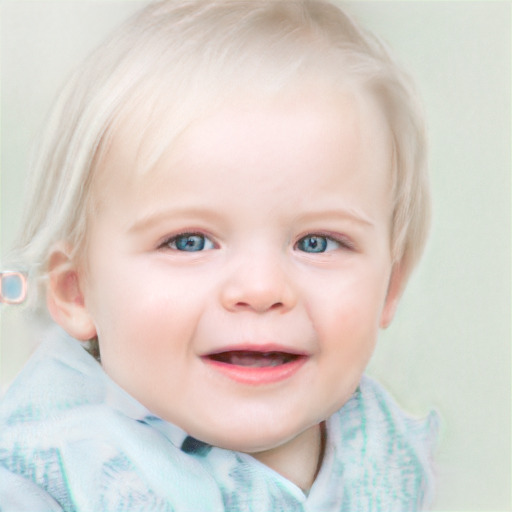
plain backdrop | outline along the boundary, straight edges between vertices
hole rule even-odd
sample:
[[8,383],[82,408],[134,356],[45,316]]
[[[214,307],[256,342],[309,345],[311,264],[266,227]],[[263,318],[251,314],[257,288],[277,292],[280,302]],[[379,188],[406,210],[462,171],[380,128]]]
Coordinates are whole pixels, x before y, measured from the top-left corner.
[[[423,416],[433,407],[439,411],[442,421],[437,460],[439,482],[435,511],[511,511],[511,281],[510,276],[511,200],[511,3],[500,1],[412,1],[348,2],[344,4],[362,23],[385,39],[418,82],[428,116],[430,140],[430,161],[434,206],[432,233],[425,256],[411,280],[393,325],[383,334],[368,371],[387,386],[400,404],[414,415]],[[1,240],[3,254],[10,248],[19,219],[29,150],[44,122],[45,115],[63,80],[109,30],[140,6],[143,2],[90,0],[84,1],[2,0],[0,4],[1,30]],[[39,340],[23,320],[22,307],[4,307],[1,311],[1,385],[4,390]]]

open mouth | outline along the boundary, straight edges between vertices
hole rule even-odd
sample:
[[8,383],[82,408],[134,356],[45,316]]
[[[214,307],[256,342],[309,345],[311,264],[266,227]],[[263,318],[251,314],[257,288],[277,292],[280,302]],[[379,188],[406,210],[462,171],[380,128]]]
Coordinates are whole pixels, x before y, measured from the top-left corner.
[[275,384],[287,380],[300,370],[310,358],[308,354],[283,351],[276,347],[277,351],[270,348],[260,347],[260,350],[249,350],[240,348],[220,351],[202,356],[203,361],[207,363],[210,368],[233,381],[241,384],[254,386]]
[[207,356],[210,360],[229,365],[251,368],[260,368],[275,367],[292,363],[306,356],[284,352],[276,351],[263,352],[253,351],[234,350],[213,354]]

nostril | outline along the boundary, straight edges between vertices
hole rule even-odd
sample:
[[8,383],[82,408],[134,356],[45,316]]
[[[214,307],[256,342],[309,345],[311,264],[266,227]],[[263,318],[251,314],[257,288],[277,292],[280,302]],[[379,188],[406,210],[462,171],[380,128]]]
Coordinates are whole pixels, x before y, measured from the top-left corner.
[[244,302],[240,301],[235,304],[236,309],[250,309],[256,311],[266,311],[278,309],[283,308],[284,304],[281,302],[277,302],[269,305],[265,303],[248,302]]
[[265,281],[256,274],[245,279],[238,273],[233,276],[230,280],[223,284],[219,291],[219,299],[223,307],[230,311],[237,312],[251,311],[261,313],[268,311],[280,312],[284,312],[294,307],[297,297],[291,286],[283,280],[280,281],[275,278]]

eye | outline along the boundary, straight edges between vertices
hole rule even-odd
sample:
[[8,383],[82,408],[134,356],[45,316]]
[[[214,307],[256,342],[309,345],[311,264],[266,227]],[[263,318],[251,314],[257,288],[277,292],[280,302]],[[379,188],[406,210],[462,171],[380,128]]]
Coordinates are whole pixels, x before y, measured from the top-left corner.
[[348,243],[336,240],[328,236],[322,235],[312,234],[304,237],[299,240],[296,245],[296,248],[301,251],[311,253],[322,253],[335,250],[343,247],[350,248]]
[[179,251],[190,252],[195,252],[214,249],[214,243],[209,238],[202,234],[198,233],[182,233],[167,240],[161,247]]

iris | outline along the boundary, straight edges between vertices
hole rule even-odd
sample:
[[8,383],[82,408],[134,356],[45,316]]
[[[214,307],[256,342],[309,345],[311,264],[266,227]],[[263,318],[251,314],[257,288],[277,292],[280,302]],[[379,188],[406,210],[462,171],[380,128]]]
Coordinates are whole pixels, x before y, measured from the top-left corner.
[[204,235],[198,234],[185,234],[183,235],[177,236],[174,240],[175,247],[177,250],[190,252],[201,251],[204,249],[206,240]]
[[309,235],[299,240],[297,245],[298,249],[305,252],[314,253],[318,253],[325,252],[327,248],[328,243],[328,239],[324,236],[313,235]]

